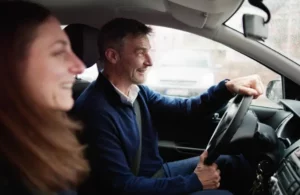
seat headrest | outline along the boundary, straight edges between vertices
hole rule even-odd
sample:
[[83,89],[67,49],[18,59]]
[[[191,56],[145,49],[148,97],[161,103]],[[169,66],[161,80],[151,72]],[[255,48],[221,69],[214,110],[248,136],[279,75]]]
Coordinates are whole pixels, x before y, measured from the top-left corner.
[[82,60],[86,67],[87,68],[91,67],[93,65],[98,61],[99,57],[97,42],[99,31],[98,29],[87,25],[77,23],[75,24],[70,24],[64,28],[64,30],[69,37],[71,44],[72,49],[77,56]]

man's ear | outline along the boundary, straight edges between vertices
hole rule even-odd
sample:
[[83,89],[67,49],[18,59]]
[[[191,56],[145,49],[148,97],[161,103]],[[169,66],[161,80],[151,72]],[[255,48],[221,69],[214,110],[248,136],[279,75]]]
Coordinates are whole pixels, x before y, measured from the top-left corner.
[[118,61],[120,57],[118,52],[114,49],[110,48],[108,48],[107,50],[106,48],[105,55],[105,56],[108,62],[110,62],[112,64],[116,64]]

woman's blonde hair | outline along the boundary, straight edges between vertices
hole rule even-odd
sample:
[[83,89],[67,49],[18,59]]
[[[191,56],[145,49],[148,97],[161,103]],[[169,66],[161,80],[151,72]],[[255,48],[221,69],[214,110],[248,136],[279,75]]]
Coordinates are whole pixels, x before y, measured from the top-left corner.
[[33,3],[18,1],[0,2],[0,9],[0,81],[0,155],[5,158],[16,172],[16,177],[21,177],[23,181],[40,190],[53,191],[71,188],[75,188],[87,175],[89,169],[88,164],[83,155],[83,147],[76,138],[75,132],[81,129],[80,125],[69,119],[65,112],[44,109],[31,100],[30,95],[23,86],[24,75],[23,74],[26,64],[29,49],[36,36],[36,32],[38,27],[49,19],[52,15],[50,11],[39,5]]

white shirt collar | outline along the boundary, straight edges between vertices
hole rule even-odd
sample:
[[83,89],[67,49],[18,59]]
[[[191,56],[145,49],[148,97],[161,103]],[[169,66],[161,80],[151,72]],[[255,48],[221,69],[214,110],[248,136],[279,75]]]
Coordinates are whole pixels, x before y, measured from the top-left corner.
[[126,95],[115,86],[112,84],[116,91],[120,96],[122,102],[126,104],[133,105],[133,104],[137,97],[140,89],[139,88],[137,85],[132,85],[130,88],[128,97],[127,95]]

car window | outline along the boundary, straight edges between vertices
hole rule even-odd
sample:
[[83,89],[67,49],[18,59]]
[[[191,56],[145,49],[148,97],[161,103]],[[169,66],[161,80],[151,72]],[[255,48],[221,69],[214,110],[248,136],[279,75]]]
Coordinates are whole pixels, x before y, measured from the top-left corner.
[[[152,89],[165,95],[172,96],[189,97],[194,96],[206,91],[209,87],[218,83],[224,79],[228,79],[255,74],[259,74],[266,89],[271,80],[279,80],[281,84],[281,76],[252,59],[224,45],[203,37],[183,31],[175,29],[157,26],[151,26],[153,29],[153,33],[150,37],[152,48],[151,55],[153,59],[153,65],[149,71],[146,83]],[[253,102],[253,105],[268,107],[281,108],[279,104],[266,98],[266,93]],[[282,86],[278,84],[274,96],[278,95],[277,101],[282,97]]]
[[[153,29],[153,33],[149,36],[152,47],[150,54],[153,61],[153,65],[150,70],[145,84],[154,90],[168,96],[190,97],[198,95],[204,92],[210,87],[218,83],[224,79],[228,79],[255,74],[259,74],[266,89],[270,81],[276,80],[280,82],[275,90],[269,93],[273,98],[278,100],[282,97],[281,76],[257,62],[242,54],[221,44],[206,38],[183,31],[164,27],[150,25]],[[279,104],[266,98],[266,93],[252,102],[253,105],[276,108],[282,108]],[[98,73],[97,66],[95,65],[82,72],[78,77],[90,81],[97,79]]]
[[167,52],[166,52],[157,63],[157,66],[168,67],[183,66],[188,68],[191,67],[205,68],[209,68],[211,63],[209,58],[209,54],[204,55],[206,54],[198,53],[193,51],[185,50],[171,50]]
[[[271,20],[268,24],[268,37],[265,41],[261,41],[261,43],[275,50],[289,58],[300,65],[300,54],[299,50],[300,40],[300,10],[299,8],[300,4],[300,0],[264,0],[263,3],[269,8],[271,15]],[[226,23],[226,25],[242,33],[243,33],[243,29],[242,20],[243,15],[248,13],[253,14],[257,14],[266,18],[266,14],[261,10],[251,5],[250,5],[248,1],[244,1],[243,5],[241,7]]]
[[94,64],[94,65],[90,67],[85,69],[83,73],[77,75],[77,78],[83,79],[88,81],[91,82],[95,80],[96,80],[96,79],[98,75],[98,71],[97,64]]

